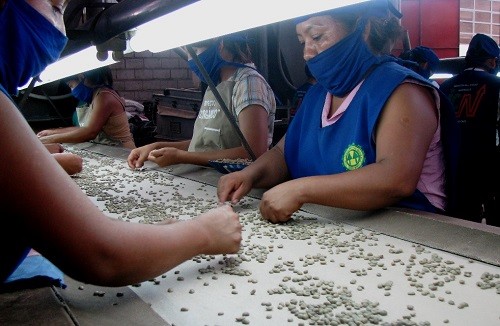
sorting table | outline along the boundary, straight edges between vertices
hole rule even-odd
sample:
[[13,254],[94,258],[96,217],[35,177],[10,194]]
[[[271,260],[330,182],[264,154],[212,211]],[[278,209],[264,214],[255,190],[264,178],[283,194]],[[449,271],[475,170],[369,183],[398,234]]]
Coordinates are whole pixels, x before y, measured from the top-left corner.
[[[399,209],[386,209],[375,212],[360,212],[307,204],[286,224],[272,224],[262,219],[258,207],[262,190],[255,189],[235,207],[243,227],[243,239],[240,251],[233,255],[199,255],[155,279],[123,288],[106,288],[91,286],[69,279],[68,288],[60,291],[81,324],[98,322],[101,316],[106,324],[237,325],[354,325],[377,324],[426,325],[500,325],[500,229],[444,216]],[[220,173],[210,168],[187,165],[159,169],[148,162],[144,171],[131,171],[126,164],[127,150],[87,143],[65,147],[84,157],[84,171],[74,179],[93,202],[108,216],[133,223],[156,223],[168,218],[189,219],[217,205],[216,186]]]

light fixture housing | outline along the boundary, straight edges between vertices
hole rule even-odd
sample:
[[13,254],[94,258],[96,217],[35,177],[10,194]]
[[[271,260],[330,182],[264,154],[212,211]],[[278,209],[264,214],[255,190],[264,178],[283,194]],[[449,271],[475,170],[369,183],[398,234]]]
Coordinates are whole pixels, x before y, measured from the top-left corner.
[[270,24],[328,10],[366,2],[371,0],[344,0],[340,1],[324,0],[302,0],[284,1],[254,0],[250,2],[241,0],[201,0],[143,24],[136,28],[135,35],[130,42],[131,48],[137,52],[148,50],[154,53],[164,51],[188,44],[224,35]]
[[[70,76],[100,67],[109,65],[118,62],[113,59],[113,55],[108,55],[104,61],[99,60],[96,54],[99,52],[95,46],[91,46],[81,51],[60,59],[54,63],[46,67],[44,71],[40,74],[39,79],[35,84],[35,87],[61,79]],[[18,89],[26,89],[31,82],[31,79],[27,84]]]
[[[133,0],[124,0],[104,10],[94,25],[96,29],[90,32],[97,38],[93,41],[99,44],[82,50],[64,57],[49,66],[43,71],[35,85],[40,85],[96,68],[114,63],[122,56],[116,55],[111,55],[100,49],[100,44],[110,40],[99,39],[113,31],[113,36],[116,32],[132,35],[131,39],[127,39],[127,49],[124,53],[132,51],[139,52],[148,50],[154,53],[164,51],[211,38],[266,25],[314,13],[366,2],[371,0],[271,0],[254,0],[250,2],[241,0],[201,0],[197,1]],[[118,25],[127,30],[115,31]],[[20,88],[26,88],[30,83]]]

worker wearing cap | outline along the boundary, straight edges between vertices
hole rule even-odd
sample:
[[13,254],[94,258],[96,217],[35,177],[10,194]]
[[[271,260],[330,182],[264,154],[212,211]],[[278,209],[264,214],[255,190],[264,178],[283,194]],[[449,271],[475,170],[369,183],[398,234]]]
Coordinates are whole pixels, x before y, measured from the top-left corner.
[[[429,79],[430,77],[439,65],[439,59],[435,52],[431,48],[424,46],[418,46],[413,49],[402,54],[400,58],[412,61],[418,64],[414,70],[418,73],[423,77]],[[433,85],[439,87],[438,83],[432,80]]]
[[461,131],[461,154],[459,172],[459,198],[456,216],[481,223],[483,216],[488,224],[500,226],[500,221],[498,207],[499,182],[498,173],[499,160],[498,155],[498,129],[500,80],[496,75],[500,51],[497,43],[487,35],[477,33],[472,39],[465,57],[466,67],[461,73],[443,82],[440,89],[448,95],[455,108]]

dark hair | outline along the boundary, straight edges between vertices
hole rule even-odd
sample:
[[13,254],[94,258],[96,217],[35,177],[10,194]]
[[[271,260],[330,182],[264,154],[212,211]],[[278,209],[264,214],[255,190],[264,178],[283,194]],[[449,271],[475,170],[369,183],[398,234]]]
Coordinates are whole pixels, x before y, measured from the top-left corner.
[[74,75],[73,75],[62,78],[60,81],[64,83],[67,83],[71,81],[79,81],[80,79],[78,74]]
[[97,68],[90,71],[84,73],[85,79],[86,79],[94,86],[101,86],[103,85],[111,87],[113,86],[113,79],[111,70],[108,66],[104,66],[104,67]]
[[252,62],[252,57],[250,47],[248,43],[247,35],[240,33],[234,33],[221,37],[222,43],[225,49],[233,55],[235,62],[248,63]]
[[373,18],[370,19],[370,23],[371,25],[369,39],[369,44],[371,48],[375,53],[380,54],[385,48],[388,42],[395,42],[400,39],[403,32],[403,29],[399,23],[398,18],[392,17],[387,19]]
[[251,63],[252,61],[251,51],[248,43],[246,35],[241,33],[233,33],[217,38],[207,40],[199,41],[190,45],[194,48],[210,47],[217,42],[222,42],[224,49],[230,53],[233,57],[235,62],[246,63]]
[[[403,29],[399,23],[399,20],[395,17],[382,18],[373,16],[368,18],[368,22],[370,27],[370,33],[368,37],[368,44],[372,52],[377,55],[384,53],[389,42],[394,42],[401,38],[403,31]],[[334,13],[331,17],[337,20],[345,27],[347,31],[353,31],[356,27],[361,18],[361,13],[340,13],[338,14]]]

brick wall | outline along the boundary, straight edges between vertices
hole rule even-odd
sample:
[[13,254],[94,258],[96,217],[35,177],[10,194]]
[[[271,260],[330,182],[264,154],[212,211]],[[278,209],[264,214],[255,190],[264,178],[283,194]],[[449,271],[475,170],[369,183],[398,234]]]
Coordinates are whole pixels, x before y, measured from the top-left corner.
[[159,93],[161,94],[165,88],[192,88],[198,86],[192,74],[184,60],[172,51],[167,51],[155,54],[148,51],[127,54],[121,62],[111,65],[114,81],[114,88],[125,98],[134,100],[141,102],[152,100],[152,94]]
[[460,44],[468,44],[473,36],[478,33],[489,35],[498,43],[500,39],[500,0],[460,0]]

